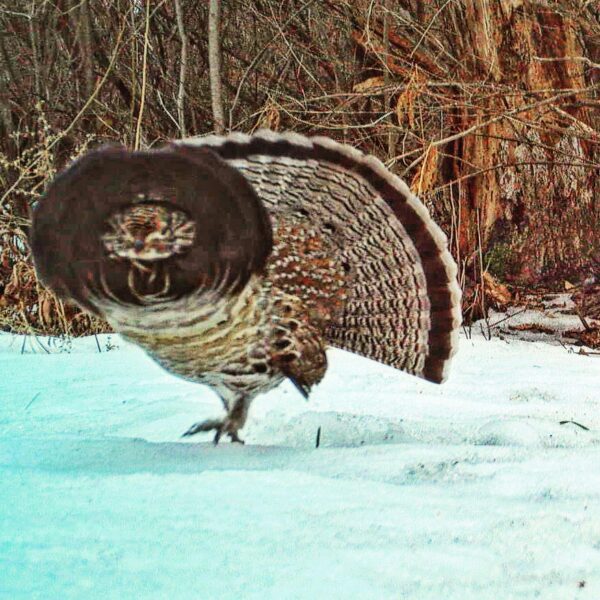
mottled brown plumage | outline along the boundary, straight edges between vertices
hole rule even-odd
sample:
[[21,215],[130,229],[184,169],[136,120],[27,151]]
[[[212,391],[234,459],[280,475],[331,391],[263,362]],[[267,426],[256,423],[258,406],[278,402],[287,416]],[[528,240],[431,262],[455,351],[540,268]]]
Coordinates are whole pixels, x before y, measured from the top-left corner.
[[130,153],[120,149],[101,150],[82,158],[56,179],[35,210],[32,237],[36,267],[42,280],[59,294],[106,318],[118,332],[141,346],[170,372],[213,387],[222,399],[228,414],[223,421],[203,421],[191,427],[187,434],[216,429],[216,441],[223,433],[238,441],[252,398],[289,378],[305,396],[326,374],[326,347],[332,344],[439,383],[445,378],[447,364],[456,347],[460,294],[455,278],[455,266],[447,250],[445,237],[407,187],[374,159],[328,139],[262,132],[254,136],[235,135],[184,140],[156,152]]

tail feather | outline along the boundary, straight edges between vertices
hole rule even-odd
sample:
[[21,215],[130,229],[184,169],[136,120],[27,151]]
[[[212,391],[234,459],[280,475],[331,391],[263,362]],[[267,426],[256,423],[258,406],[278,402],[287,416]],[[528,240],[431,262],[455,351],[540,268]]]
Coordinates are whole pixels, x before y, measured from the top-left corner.
[[324,333],[330,344],[368,357],[436,382],[445,379],[449,360],[457,348],[457,330],[460,324],[460,290],[456,281],[456,266],[447,248],[446,237],[403,181],[389,172],[381,162],[350,147],[322,137],[308,138],[295,134],[280,134],[264,131],[252,136],[234,134],[224,137],[211,136],[180,141],[185,148],[209,147],[242,173],[248,179],[274,219],[279,215],[294,214],[304,219],[337,249],[339,262],[347,269],[349,281],[348,298],[342,311]]

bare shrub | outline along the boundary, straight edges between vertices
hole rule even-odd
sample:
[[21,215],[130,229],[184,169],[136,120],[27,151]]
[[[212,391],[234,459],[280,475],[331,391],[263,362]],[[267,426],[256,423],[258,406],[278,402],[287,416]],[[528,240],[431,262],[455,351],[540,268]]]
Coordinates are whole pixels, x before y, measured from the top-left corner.
[[[251,132],[260,127],[328,135],[376,155],[411,185],[446,229],[470,303],[468,314],[485,313],[485,273],[492,264],[494,279],[517,285],[550,285],[582,272],[600,246],[599,146],[600,26],[597,4],[572,0],[519,1],[371,0],[234,0],[223,3],[220,29],[222,97],[225,129]],[[54,173],[89,147],[112,141],[132,147],[153,147],[186,131],[190,136],[215,131],[209,75],[208,4],[194,1],[62,0],[53,3],[22,0],[0,10],[0,129],[0,326],[6,330],[84,333],[107,327],[58,302],[36,283],[26,239],[30,207]]]

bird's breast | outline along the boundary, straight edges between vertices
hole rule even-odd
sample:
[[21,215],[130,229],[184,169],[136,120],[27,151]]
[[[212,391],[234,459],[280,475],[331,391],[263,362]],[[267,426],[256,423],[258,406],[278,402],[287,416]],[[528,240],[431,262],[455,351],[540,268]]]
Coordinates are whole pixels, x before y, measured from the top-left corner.
[[251,282],[247,289],[237,297],[226,300],[207,311],[203,305],[194,310],[194,306],[188,306],[186,311],[174,305],[158,312],[154,306],[144,314],[134,315],[128,310],[126,318],[115,322],[109,318],[113,326],[126,338],[141,346],[160,364],[171,372],[188,379],[214,385],[215,374],[222,374],[226,377],[236,375],[267,375],[254,367],[267,357],[265,334],[268,315],[261,303],[260,282]]

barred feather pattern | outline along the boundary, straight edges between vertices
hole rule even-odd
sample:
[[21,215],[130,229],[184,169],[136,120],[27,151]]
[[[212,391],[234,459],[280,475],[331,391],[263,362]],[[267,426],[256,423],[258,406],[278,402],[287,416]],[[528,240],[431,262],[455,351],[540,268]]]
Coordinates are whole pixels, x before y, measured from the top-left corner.
[[[277,300],[265,287],[262,278],[253,277],[240,296],[215,298],[213,303],[202,304],[188,301],[184,310],[182,301],[163,306],[159,305],[122,311],[106,304],[104,308],[112,325],[128,339],[140,345],[160,364],[167,370],[194,382],[206,384],[213,388],[221,398],[227,411],[231,410],[238,399],[247,398],[248,402],[258,393],[265,392],[281,383],[284,376],[273,367],[268,341],[276,336],[273,331],[279,319],[271,307]],[[182,314],[186,315],[188,320],[181,319]]]
[[[143,202],[129,207],[112,215],[108,222],[109,227],[102,237],[105,246],[110,255],[141,260],[154,260],[169,257],[174,254],[185,252],[193,244],[196,225],[189,217],[182,212],[151,202]],[[136,242],[142,245],[136,248]]]
[[296,219],[281,218],[274,232],[274,247],[263,276],[254,276],[241,295],[232,297],[222,294],[202,303],[201,295],[172,302],[122,308],[101,298],[95,299],[111,324],[127,338],[143,347],[158,362],[169,371],[196,382],[210,385],[216,390],[229,410],[240,397],[250,399],[278,385],[285,374],[307,396],[313,386],[321,380],[326,370],[325,343],[322,333],[324,327],[333,320],[346,299],[344,270],[330,258],[331,252],[328,240],[299,225]]
[[[275,193],[269,184],[269,180],[261,177],[261,168],[247,160],[247,167],[239,162],[233,163],[248,175],[261,197],[265,199],[274,216],[300,209],[308,210],[311,223],[333,242],[339,263],[349,265],[349,276],[354,282],[349,288],[350,295],[342,317],[327,328],[326,337],[331,343],[360,353],[412,373],[422,370],[427,349],[427,342],[429,301],[424,277],[414,247],[407,236],[403,236],[398,222],[390,219],[387,207],[376,202],[373,192],[355,176],[321,163],[305,164],[275,163],[275,172],[279,166],[295,184],[287,189],[276,188]],[[396,313],[382,312],[382,305],[376,303],[386,299],[386,288],[401,302]],[[362,303],[367,297],[375,301],[374,310],[367,314]],[[306,181],[305,187],[298,187],[298,181]],[[371,234],[364,240],[361,234],[367,231]],[[280,183],[287,178],[278,178]]]
[[225,432],[236,442],[253,397],[278,385],[287,376],[305,396],[326,373],[326,345],[334,345],[439,383],[446,378],[448,362],[456,350],[460,313],[460,292],[446,238],[405,184],[374,158],[326,138],[306,138],[300,135],[262,132],[252,136],[235,135],[184,140],[158,151],[130,153],[124,150],[100,150],[79,160],[55,180],[35,211],[32,238],[36,266],[44,281],[59,293],[107,319],[117,331],[138,344],[168,370],[193,381],[208,384],[221,396],[228,414],[224,420],[195,424],[187,434],[216,429],[215,442]]
[[[324,138],[305,138],[296,134],[281,134],[262,132],[252,137],[236,134],[224,138],[212,137],[183,140],[180,144],[189,149],[208,146],[243,174],[250,182],[270,213],[273,222],[293,218],[328,241],[331,251],[330,258],[345,272],[346,284],[343,305],[326,324],[324,335],[329,344],[366,356],[410,373],[438,382],[445,379],[448,361],[457,348],[457,329],[460,324],[460,291],[456,282],[456,267],[446,247],[446,238],[417,199],[413,196],[403,182],[389,173],[380,162],[353,149]],[[310,273],[311,265],[307,262],[306,273]]]

